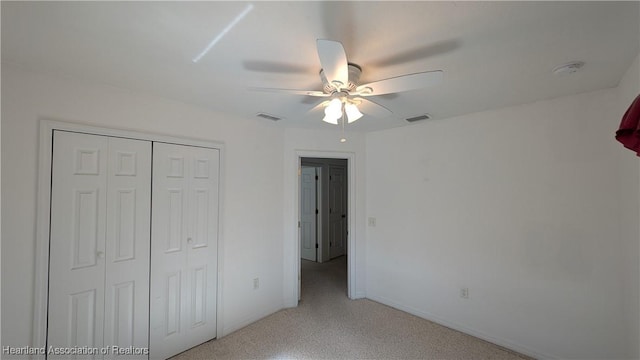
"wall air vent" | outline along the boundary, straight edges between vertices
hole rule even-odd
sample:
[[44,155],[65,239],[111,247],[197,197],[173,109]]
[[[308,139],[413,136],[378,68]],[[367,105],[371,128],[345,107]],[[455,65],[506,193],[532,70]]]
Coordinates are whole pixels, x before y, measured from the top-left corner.
[[258,117],[259,117],[270,120],[275,121],[281,120],[281,118],[276,116],[265,113],[259,113],[255,115]]
[[431,118],[430,115],[426,114],[425,114],[413,117],[411,117],[406,119],[407,122],[415,122],[423,120],[427,120]]

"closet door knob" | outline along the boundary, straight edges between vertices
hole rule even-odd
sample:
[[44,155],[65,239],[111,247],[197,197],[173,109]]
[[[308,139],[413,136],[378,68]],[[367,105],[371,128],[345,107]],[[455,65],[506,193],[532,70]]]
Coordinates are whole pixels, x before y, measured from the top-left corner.
[[188,237],[187,240],[187,241],[190,245],[193,241],[191,237]]
[[101,259],[104,258],[104,252],[102,251],[97,251],[97,257]]

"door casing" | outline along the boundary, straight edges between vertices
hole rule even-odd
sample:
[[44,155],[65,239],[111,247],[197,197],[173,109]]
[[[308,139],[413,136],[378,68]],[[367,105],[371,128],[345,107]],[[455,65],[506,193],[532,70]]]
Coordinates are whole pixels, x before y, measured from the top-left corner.
[[348,190],[347,207],[348,234],[347,239],[347,295],[351,300],[360,297],[356,290],[356,265],[355,260],[357,256],[355,216],[356,192],[355,162],[356,154],[352,152],[319,151],[295,150],[295,155],[292,161],[295,171],[287,174],[293,178],[291,184],[298,184],[293,190],[293,214],[295,218],[291,219],[291,226],[296,228],[295,236],[285,244],[285,262],[289,265],[285,267],[286,288],[285,295],[285,306],[296,306],[300,291],[299,279],[301,262],[300,257],[300,230],[297,225],[300,218],[299,197],[299,183],[298,179],[302,163],[302,158],[319,158],[342,159],[347,160],[347,186]]

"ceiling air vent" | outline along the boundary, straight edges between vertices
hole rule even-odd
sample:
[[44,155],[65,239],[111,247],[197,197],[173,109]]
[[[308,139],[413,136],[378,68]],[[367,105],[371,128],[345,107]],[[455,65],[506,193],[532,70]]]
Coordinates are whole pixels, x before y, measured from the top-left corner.
[[425,114],[413,117],[411,117],[406,119],[407,122],[415,122],[423,120],[427,120],[430,119],[430,115],[426,114]]
[[275,121],[281,120],[281,118],[276,116],[265,113],[259,113],[255,115],[258,117],[259,117],[270,120]]

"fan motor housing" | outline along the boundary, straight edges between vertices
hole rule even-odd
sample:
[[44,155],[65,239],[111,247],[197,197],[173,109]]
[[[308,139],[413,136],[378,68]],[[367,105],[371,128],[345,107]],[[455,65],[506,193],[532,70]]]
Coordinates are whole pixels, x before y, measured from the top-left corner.
[[[360,66],[356,64],[350,63],[348,65],[348,82],[347,87],[339,90],[354,91],[358,85],[360,77],[362,70]],[[321,80],[323,84],[323,92],[330,94],[336,91],[332,83],[331,85],[325,76],[323,68],[322,70],[321,68],[320,73]]]

